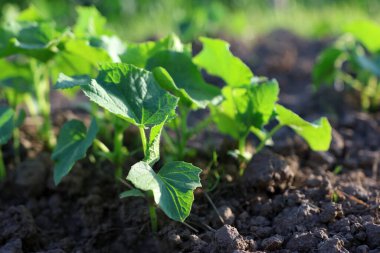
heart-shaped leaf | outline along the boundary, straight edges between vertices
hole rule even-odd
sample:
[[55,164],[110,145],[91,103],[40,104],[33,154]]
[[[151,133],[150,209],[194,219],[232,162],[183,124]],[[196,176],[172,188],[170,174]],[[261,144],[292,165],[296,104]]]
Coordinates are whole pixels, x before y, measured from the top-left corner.
[[148,163],[144,162],[140,162],[133,165],[127,177],[128,180],[132,182],[135,187],[144,191],[152,191],[154,196],[154,200],[165,213],[170,218],[177,221],[184,221],[190,213],[193,200],[194,200],[193,190],[198,187],[201,187],[199,175],[202,171],[191,164],[183,162],[170,162],[164,165],[158,173],[155,173]]

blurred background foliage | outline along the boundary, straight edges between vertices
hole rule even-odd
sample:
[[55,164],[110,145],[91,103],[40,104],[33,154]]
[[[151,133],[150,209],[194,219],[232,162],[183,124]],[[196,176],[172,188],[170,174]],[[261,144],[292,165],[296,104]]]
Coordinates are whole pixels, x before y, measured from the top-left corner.
[[380,0],[374,0],[243,0],[100,0],[1,0],[0,5],[2,19],[27,7],[32,4],[36,7],[48,18],[52,18],[61,26],[71,25],[75,20],[75,5],[95,5],[103,15],[107,17],[109,26],[118,33],[121,38],[131,41],[137,41],[164,36],[172,32],[178,33],[183,40],[191,40],[201,35],[216,35],[226,37],[238,37],[242,40],[250,40],[261,34],[269,32],[275,29],[284,28],[294,32],[299,35],[306,37],[319,38],[339,34],[343,26],[357,20],[370,19],[380,22]]

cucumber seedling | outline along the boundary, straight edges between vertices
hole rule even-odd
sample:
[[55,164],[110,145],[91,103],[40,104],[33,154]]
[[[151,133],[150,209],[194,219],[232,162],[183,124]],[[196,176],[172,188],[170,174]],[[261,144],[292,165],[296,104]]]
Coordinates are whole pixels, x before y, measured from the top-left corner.
[[205,109],[208,105],[217,101],[220,96],[220,89],[205,82],[198,67],[193,63],[192,58],[191,45],[182,43],[178,37],[173,34],[163,39],[153,42],[153,41],[136,44],[127,44],[125,53],[121,56],[121,60],[126,63],[135,64],[153,72],[155,78],[165,80],[164,82],[159,82],[165,90],[180,98],[178,106],[178,117],[169,122],[168,126],[176,132],[174,138],[169,135],[164,131],[164,136],[166,143],[175,159],[183,159],[189,151],[186,146],[189,140],[200,132],[211,123],[211,119],[207,117],[190,128],[188,123],[189,113],[201,109]]
[[96,75],[96,64],[101,61],[110,61],[110,56],[104,48],[91,46],[90,42],[85,38],[81,38],[76,36],[68,29],[61,30],[57,28],[54,22],[41,16],[33,6],[14,17],[5,21],[0,29],[0,61],[0,67],[7,70],[0,75],[0,86],[6,90],[5,94],[10,105],[14,108],[22,102],[26,103],[29,113],[33,116],[41,116],[39,132],[42,140],[51,148],[55,145],[55,137],[52,127],[51,115],[50,86],[51,82],[55,83],[58,77],[58,73],[63,72],[69,75],[76,75],[83,74]]
[[[238,141],[238,150],[233,153],[242,160],[248,161],[252,155],[246,152],[246,141],[249,134],[252,133],[258,137],[260,144],[256,147],[255,152],[259,152],[271,139],[274,134],[283,126],[287,126],[291,128],[298,134],[303,137],[313,150],[323,151],[328,149],[331,141],[331,127],[327,119],[323,117],[316,122],[310,123],[304,120],[292,111],[277,103],[279,92],[279,86],[276,80],[269,80],[265,78],[255,77],[249,68],[238,58],[234,56],[229,50],[229,43],[218,39],[200,38],[203,45],[202,51],[194,58],[194,62],[200,67],[204,69],[210,74],[222,78],[226,84],[222,89],[223,101],[218,105],[209,105],[211,112],[211,116],[221,133],[229,135]],[[273,120],[277,121],[276,125],[268,131],[266,126]]]
[[[100,64],[98,77],[94,80],[88,76],[84,77],[70,77],[61,75],[55,87],[59,89],[73,88],[78,86],[91,101],[125,121],[138,127],[140,135],[144,159],[132,166],[126,178],[136,187],[121,194],[121,197],[138,196],[146,196],[148,200],[153,232],[157,230],[157,219],[154,204],[158,205],[170,219],[183,222],[190,213],[192,203],[194,199],[193,190],[201,186],[199,176],[201,169],[182,161],[174,161],[167,163],[156,173],[153,167],[160,158],[160,139],[162,130],[168,120],[173,119],[176,115],[175,111],[179,99],[161,87],[166,85],[161,82],[171,81],[161,78],[157,79],[153,73],[129,64],[121,63]],[[54,173],[56,185],[60,182],[63,176],[67,174],[72,167],[71,163],[63,168],[55,167]],[[52,156],[59,164],[65,156]],[[59,144],[55,150],[61,149]]]
[[360,22],[355,22],[346,27],[347,34],[342,35],[334,44],[327,48],[319,55],[313,70],[313,82],[316,89],[324,85],[333,85],[337,88],[345,86],[360,93],[362,109],[368,111],[375,111],[380,108],[380,44],[379,40],[380,32],[380,25],[371,21],[362,21]]

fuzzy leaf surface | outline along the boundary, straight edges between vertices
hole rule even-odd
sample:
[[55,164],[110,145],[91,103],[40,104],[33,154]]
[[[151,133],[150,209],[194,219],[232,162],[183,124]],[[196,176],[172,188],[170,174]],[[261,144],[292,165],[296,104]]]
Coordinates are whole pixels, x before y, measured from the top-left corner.
[[56,88],[69,88],[79,86],[83,91],[92,101],[114,114],[138,126],[149,127],[162,124],[161,123],[174,116],[176,107],[179,100],[160,87],[151,72],[136,67],[132,65],[121,63],[111,63],[101,65],[98,77],[85,84],[86,80],[82,77],[78,78],[68,78],[61,74],[60,82],[57,83]]

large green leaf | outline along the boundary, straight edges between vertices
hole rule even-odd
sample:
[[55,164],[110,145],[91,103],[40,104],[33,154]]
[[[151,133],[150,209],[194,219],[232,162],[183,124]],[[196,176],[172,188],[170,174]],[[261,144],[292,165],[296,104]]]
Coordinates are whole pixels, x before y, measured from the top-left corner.
[[157,174],[156,174],[147,162],[140,162],[133,165],[127,177],[128,180],[132,182],[135,187],[144,191],[152,191],[156,202],[169,218],[178,221],[184,221],[190,213],[192,204],[194,199],[193,190],[198,187],[201,187],[199,175],[202,170],[190,164],[183,162],[171,162],[164,165]]
[[142,43],[133,44],[133,43],[128,44],[126,50],[124,54],[120,56],[121,60],[126,63],[132,64],[139,67],[145,67],[149,58],[154,56],[157,53],[161,51],[167,51],[182,52],[186,54],[191,58],[191,45],[182,44],[178,37],[173,34],[157,41],[150,41]]
[[239,139],[248,134],[252,127],[260,129],[267,124],[273,114],[275,103],[278,98],[279,88],[278,83],[274,80],[273,80],[258,84],[252,84],[248,86],[237,88],[226,86],[222,91],[225,100],[218,106],[211,106],[211,115],[219,130],[223,133],[231,135],[234,139]]
[[46,61],[52,58],[58,50],[57,46],[64,37],[56,31],[53,23],[49,22],[20,22],[14,24],[11,30],[5,30],[0,32],[7,34],[6,36],[2,35],[0,39],[4,40],[0,43],[0,57],[16,54],[23,54],[38,59],[42,61]]
[[84,92],[93,102],[124,119],[138,126],[148,127],[158,125],[170,118],[174,116],[176,107],[179,100],[160,87],[151,72],[136,67],[128,64],[120,63],[110,63],[101,65],[99,74],[97,78],[90,81],[87,85],[83,83],[83,79],[80,83],[74,78],[70,79],[62,75],[55,88],[71,88],[79,85]]
[[14,111],[10,107],[4,106],[0,106],[0,145],[6,144],[10,139],[12,137],[12,133],[14,128]]
[[32,91],[33,73],[32,73],[28,64],[8,61],[7,59],[0,59],[0,87],[10,88],[14,90],[19,94],[26,93],[31,93]]
[[174,81],[173,85],[168,90],[176,94],[176,92],[184,96],[179,96],[186,103],[189,97],[190,98],[195,107],[205,108],[208,104],[220,94],[220,89],[209,84],[204,81],[200,72],[196,66],[193,63],[190,57],[183,53],[168,51],[160,51],[148,60],[146,67],[149,70],[159,67],[164,68],[170,75]]
[[220,77],[230,86],[239,86],[249,84],[253,75],[253,74],[247,65],[243,63],[240,59],[232,54],[229,49],[230,45],[226,42],[222,40],[218,39],[212,39],[203,37],[199,39],[203,43],[203,48],[201,52],[193,58],[194,63],[200,67],[205,69],[209,74],[214,75]]
[[376,52],[380,51],[380,24],[370,20],[362,20],[360,21],[356,21],[349,24],[344,28],[345,31],[351,34],[357,39],[361,41],[365,46],[367,48],[372,52]]
[[59,73],[63,73],[70,76],[79,75],[88,75],[95,78],[98,73],[98,64],[105,62],[110,62],[111,58],[105,50],[101,48],[97,48],[90,46],[88,40],[78,39],[72,39],[67,41],[63,44],[63,48],[55,58],[54,64],[52,67],[52,80],[54,83],[57,79]]
[[304,120],[299,116],[293,112],[278,104],[275,107],[277,115],[276,117],[280,124],[291,128],[298,134],[303,137],[313,150],[320,151],[325,151],[329,149],[330,144],[332,136],[331,134],[332,130],[331,126],[328,121],[324,116],[317,121],[310,123]]
[[60,131],[58,139],[57,145],[54,150],[52,155],[52,159],[56,162],[54,169],[54,181],[56,185],[60,183],[63,177],[67,175],[75,164],[75,162],[85,157],[88,148],[90,147],[94,140],[98,131],[98,127],[95,120],[92,120],[91,124],[88,131],[85,126],[81,121],[77,120],[71,120],[64,124]]

